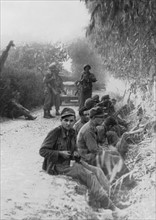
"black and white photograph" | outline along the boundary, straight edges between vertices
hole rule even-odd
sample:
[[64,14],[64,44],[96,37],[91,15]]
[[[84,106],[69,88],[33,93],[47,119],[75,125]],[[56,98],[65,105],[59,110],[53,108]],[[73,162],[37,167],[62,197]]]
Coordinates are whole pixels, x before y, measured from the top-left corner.
[[156,220],[156,215],[156,0],[0,0],[0,114],[0,220]]

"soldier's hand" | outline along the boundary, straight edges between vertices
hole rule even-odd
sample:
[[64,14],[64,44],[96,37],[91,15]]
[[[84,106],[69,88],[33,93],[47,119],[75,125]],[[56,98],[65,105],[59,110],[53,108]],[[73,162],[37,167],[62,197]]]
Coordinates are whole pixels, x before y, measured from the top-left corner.
[[74,151],[73,156],[76,157],[80,157],[79,153],[76,151]]
[[67,159],[71,156],[71,152],[69,151],[59,151],[59,155],[66,159]]

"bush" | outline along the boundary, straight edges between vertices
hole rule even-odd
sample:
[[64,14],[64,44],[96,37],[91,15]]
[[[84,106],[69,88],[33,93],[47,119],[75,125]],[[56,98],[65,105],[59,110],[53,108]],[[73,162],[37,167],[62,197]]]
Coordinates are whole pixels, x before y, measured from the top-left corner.
[[18,91],[20,92],[20,98],[19,102],[25,107],[29,109],[31,109],[35,107],[40,106],[43,104],[44,95],[43,90],[43,77],[41,74],[37,74],[35,71],[31,70],[22,70],[8,68],[4,70],[3,75],[0,80],[0,100],[1,104],[0,109],[0,115],[3,116],[8,116],[10,109],[8,109],[8,104],[11,98],[13,98],[13,92]]

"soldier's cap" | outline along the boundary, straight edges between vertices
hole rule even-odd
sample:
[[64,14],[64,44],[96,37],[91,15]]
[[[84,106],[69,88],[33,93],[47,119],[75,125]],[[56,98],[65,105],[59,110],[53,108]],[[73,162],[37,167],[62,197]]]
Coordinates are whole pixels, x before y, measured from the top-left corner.
[[89,67],[90,70],[91,68],[92,67],[88,64],[85,64],[83,68],[85,70],[86,67]]
[[55,65],[56,67],[56,63],[54,62],[53,62],[49,65],[49,69],[54,67]]
[[112,101],[118,101],[114,98],[112,98]]
[[75,116],[75,111],[71,108],[64,108],[61,112],[61,118],[64,118],[70,116]]
[[97,101],[99,101],[99,95],[94,95],[92,98],[92,100]]
[[109,95],[105,95],[101,97],[101,101],[108,100],[110,99],[110,96]]
[[98,107],[94,107],[91,109],[90,110],[89,114],[90,118],[94,118],[92,117],[97,118],[104,118],[105,115],[103,109],[101,107],[97,106]]
[[85,102],[84,106],[89,110],[90,109],[94,107],[95,106],[95,102],[92,98],[88,98]]
[[116,102],[118,101],[114,98],[112,98],[111,100],[112,102]]
[[79,109],[79,115],[82,116],[83,116],[84,111],[88,111],[89,109],[85,106],[83,106],[83,107]]

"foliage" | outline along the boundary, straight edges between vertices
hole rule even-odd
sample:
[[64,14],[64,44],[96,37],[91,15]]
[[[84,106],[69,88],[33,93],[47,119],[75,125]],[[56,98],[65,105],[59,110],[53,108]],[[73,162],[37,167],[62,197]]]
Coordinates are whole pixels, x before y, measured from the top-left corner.
[[6,68],[4,72],[3,78],[1,78],[0,83],[0,87],[1,91],[0,96],[0,100],[1,104],[0,109],[0,115],[4,116],[8,116],[11,109],[8,109],[9,104],[8,106],[9,101],[13,98],[13,94],[16,90],[20,92],[20,98],[19,102],[25,107],[29,109],[42,105],[44,97],[43,92],[43,85],[42,80],[43,82],[43,77],[40,75],[35,74],[33,71],[27,70],[28,71],[16,69]]
[[98,51],[103,57],[103,61],[107,69],[114,73],[117,77],[127,77],[140,78],[141,76],[146,77],[148,76],[149,69],[152,64],[155,64],[156,46],[156,0],[85,0],[86,5],[91,15],[90,23],[87,31],[87,35],[91,40],[94,44]]
[[65,50],[61,44],[60,43],[54,44],[56,45],[48,44],[44,44],[35,43],[31,44],[27,44],[23,46],[19,46],[14,50],[12,50],[8,58],[8,60],[6,63],[6,65],[13,66],[11,67],[22,69],[27,69],[31,70],[35,69],[42,69],[40,70],[45,71],[47,70],[50,63],[55,62],[60,70],[62,70],[62,63],[67,60],[67,54]]
[[13,98],[13,92],[18,91],[20,92],[20,103],[25,107],[29,109],[33,108],[37,106],[42,106],[44,98],[43,77],[44,73],[47,71],[48,67],[51,62],[56,62],[59,69],[62,70],[62,64],[67,58],[67,53],[60,44],[52,45],[44,44],[46,45],[38,44],[32,44],[30,45],[19,46],[15,48],[17,49],[12,49],[9,54],[8,58],[5,64],[5,67],[2,73],[0,81],[0,100],[1,104],[0,109],[0,115],[5,115],[6,117],[9,113],[10,109],[8,109],[8,104],[11,98]]

